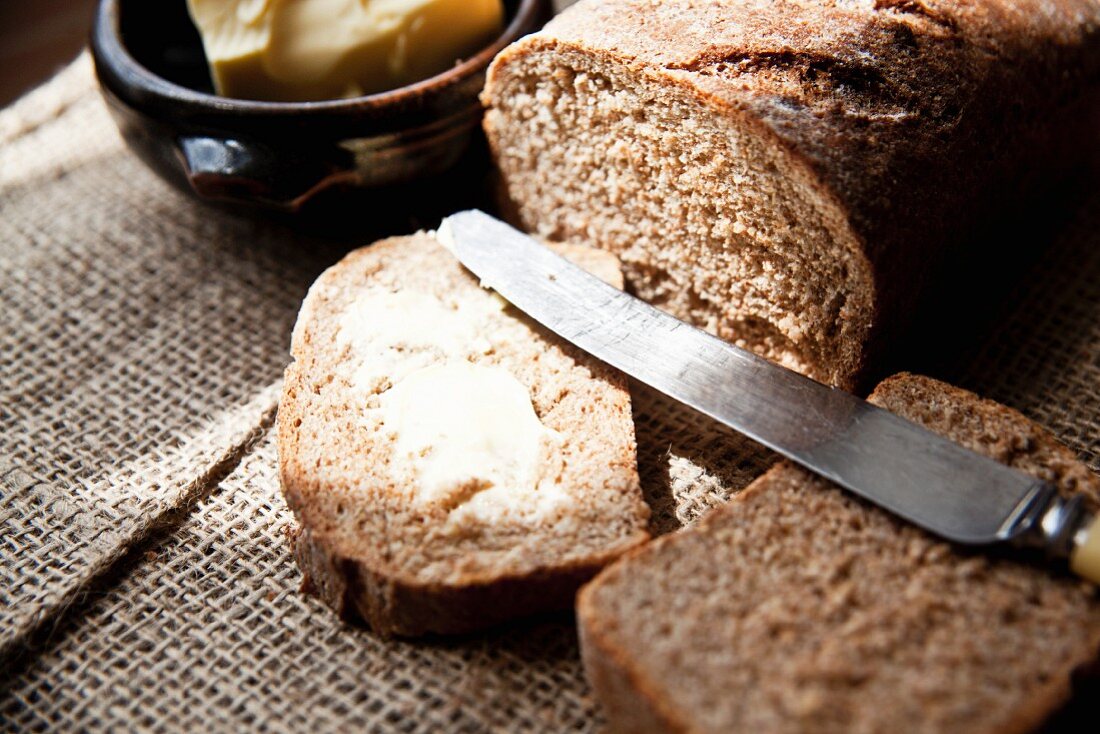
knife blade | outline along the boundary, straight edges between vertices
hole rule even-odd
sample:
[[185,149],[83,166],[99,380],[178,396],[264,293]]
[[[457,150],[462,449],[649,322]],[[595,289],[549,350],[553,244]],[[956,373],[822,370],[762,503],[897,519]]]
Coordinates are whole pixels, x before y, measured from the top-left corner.
[[561,337],[617,369],[745,435],[793,461],[906,520],[956,543],[982,544],[1006,541],[1042,546],[1055,555],[1069,556],[1083,541],[1090,520],[1078,497],[1063,501],[1051,485],[967,449],[842,390],[824,385],[715,337],[599,280],[524,234],[480,211],[464,211],[446,218],[439,234],[463,265],[514,306]]

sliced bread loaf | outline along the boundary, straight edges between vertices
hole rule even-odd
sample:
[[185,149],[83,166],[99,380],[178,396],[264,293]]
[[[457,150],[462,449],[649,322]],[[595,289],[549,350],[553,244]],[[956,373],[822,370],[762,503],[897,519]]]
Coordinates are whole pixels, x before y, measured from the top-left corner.
[[[621,376],[541,329],[486,290],[429,233],[380,242],[351,254],[320,277],[305,300],[294,333],[277,425],[283,490],[301,525],[295,546],[307,585],[345,616],[360,616],[382,634],[463,633],[536,611],[570,606],[577,586],[613,558],[647,539],[648,510],[639,491],[629,394]],[[618,264],[608,253],[572,247],[562,253],[621,288]]]
[[[952,547],[788,463],[781,463],[695,526],[658,540],[609,567],[579,593],[578,614],[586,672],[617,732],[1024,732],[1032,729],[1070,696],[1072,672],[1096,659],[1100,645],[1100,604],[1095,587],[1047,568]],[[872,401],[991,457],[1055,483],[1062,492],[1083,492],[1095,508],[1100,500],[1100,480],[1043,430],[1012,410],[924,377],[902,374],[880,384]]]
[[507,205],[520,225],[548,239],[595,244],[621,255],[629,284],[640,296],[704,328],[826,382],[850,386],[887,327],[894,332],[913,311],[912,304],[940,255],[974,249],[974,230],[1021,195],[1027,181],[1049,187],[1066,168],[1100,152],[1095,130],[1100,124],[1100,4],[1092,0],[977,0],[969,2],[878,0],[783,2],[768,0],[582,0],[545,27],[501,52],[491,67],[485,92],[487,133],[502,175]]

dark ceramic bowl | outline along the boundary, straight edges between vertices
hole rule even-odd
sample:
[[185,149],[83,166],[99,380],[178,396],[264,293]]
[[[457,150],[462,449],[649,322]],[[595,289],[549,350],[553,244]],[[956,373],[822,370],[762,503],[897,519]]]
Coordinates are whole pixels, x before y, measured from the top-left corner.
[[455,166],[477,134],[482,109],[477,99],[489,61],[506,45],[541,26],[550,13],[548,0],[505,0],[506,28],[499,38],[475,56],[432,78],[387,92],[343,100],[293,103],[259,102],[214,95],[199,37],[188,17],[185,0],[100,0],[90,42],[102,91],[127,143],[158,174],[204,199],[294,212],[321,191],[371,190],[439,175]]

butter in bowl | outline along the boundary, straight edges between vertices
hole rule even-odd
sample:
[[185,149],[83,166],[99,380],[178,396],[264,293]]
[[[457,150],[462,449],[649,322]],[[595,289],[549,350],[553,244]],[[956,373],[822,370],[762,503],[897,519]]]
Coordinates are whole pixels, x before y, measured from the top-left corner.
[[480,157],[480,93],[486,68],[499,49],[539,27],[550,13],[547,0],[184,0],[153,4],[129,0],[100,0],[90,41],[101,89],[127,143],[156,173],[203,199],[253,209],[298,212],[316,199],[360,205],[381,190],[443,177],[463,161]]
[[227,97],[286,102],[319,101],[375,94],[406,86],[447,71],[458,59],[469,58],[491,42],[503,31],[504,9],[502,0],[188,0],[189,13],[200,33],[217,94]]

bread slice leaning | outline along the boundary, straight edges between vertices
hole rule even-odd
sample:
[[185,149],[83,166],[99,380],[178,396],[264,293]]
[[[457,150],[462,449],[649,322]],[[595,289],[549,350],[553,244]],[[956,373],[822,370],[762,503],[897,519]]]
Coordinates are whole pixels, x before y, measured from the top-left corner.
[[[1073,671],[1095,661],[1100,647],[1100,603],[1093,587],[1048,568],[963,550],[938,540],[788,463],[781,463],[693,527],[651,543],[605,570],[579,593],[578,614],[585,668],[616,732],[1019,732],[1032,730],[1070,696]],[[1015,411],[930,379],[903,373],[880,384],[871,401],[971,448],[1057,485],[1062,492],[1083,492],[1095,509],[1100,496],[1100,480],[1047,433]]]
[[[347,618],[360,617],[383,634],[461,633],[538,611],[571,606],[576,588],[612,559],[647,539],[648,510],[639,490],[629,395],[622,377],[526,319],[476,280],[429,233],[382,241],[352,253],[320,277],[305,300],[294,333],[278,420],[280,468],[283,491],[300,524],[295,551],[308,587]],[[617,261],[603,252],[572,247],[562,254],[621,288]]]

